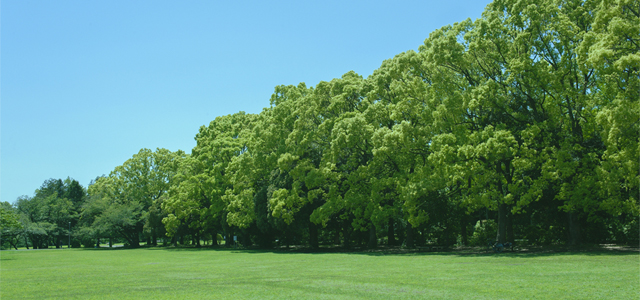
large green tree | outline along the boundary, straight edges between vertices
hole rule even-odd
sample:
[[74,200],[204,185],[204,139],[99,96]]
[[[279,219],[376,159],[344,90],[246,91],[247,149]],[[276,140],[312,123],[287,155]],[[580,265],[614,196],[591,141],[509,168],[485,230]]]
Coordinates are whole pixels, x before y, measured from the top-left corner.
[[[234,158],[246,151],[246,138],[242,134],[250,126],[254,116],[242,112],[232,115],[218,117],[206,127],[202,126],[196,137],[197,144],[190,157],[181,164],[178,170],[177,183],[171,190],[169,196],[164,202],[162,207],[169,213],[163,220],[169,235],[173,236],[177,234],[182,225],[192,237],[196,245],[200,246],[200,238],[207,233],[215,238],[219,229],[227,225],[228,206],[237,206],[236,202],[240,200],[230,196],[225,196],[227,190],[233,188],[227,168]],[[227,229],[228,239],[232,236],[230,230]]]
[[9,244],[10,247],[14,247],[17,251],[17,246],[23,227],[19,220],[19,216],[15,208],[10,203],[6,202],[0,202],[0,244],[3,248],[5,242]]
[[[147,149],[142,149],[122,165],[115,168],[109,176],[98,178],[94,184],[89,187],[88,191],[92,205],[85,206],[81,217],[89,219],[84,223],[90,228],[85,232],[116,234],[120,237],[125,239],[130,246],[139,247],[141,237],[146,237],[147,243],[152,245],[157,239],[157,230],[153,227],[162,226],[159,222],[153,222],[150,218],[157,218],[156,214],[162,214],[155,209],[150,210],[154,203],[163,198],[173,184],[173,180],[181,161],[185,158],[184,152],[179,150],[174,152],[164,149],[158,149],[154,151]],[[95,207],[102,207],[106,209],[96,212]],[[147,230],[145,235],[145,224],[147,224]]]

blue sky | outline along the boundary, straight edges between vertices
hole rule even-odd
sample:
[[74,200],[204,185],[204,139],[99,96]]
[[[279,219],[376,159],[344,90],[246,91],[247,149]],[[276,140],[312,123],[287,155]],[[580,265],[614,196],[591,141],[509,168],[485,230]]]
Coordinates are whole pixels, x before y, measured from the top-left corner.
[[309,86],[338,77],[351,70],[366,77],[379,67],[382,61],[407,50],[416,50],[434,29],[469,18],[477,19],[490,1],[283,1],[275,3],[244,1],[29,1],[2,1],[0,36],[0,107],[1,111],[0,154],[0,200],[12,202],[20,195],[31,195],[48,178],[74,178],[86,187],[92,178],[109,172],[143,148],[191,151],[198,128],[219,116],[238,112],[257,113],[269,105],[269,99],[276,85],[304,82]]

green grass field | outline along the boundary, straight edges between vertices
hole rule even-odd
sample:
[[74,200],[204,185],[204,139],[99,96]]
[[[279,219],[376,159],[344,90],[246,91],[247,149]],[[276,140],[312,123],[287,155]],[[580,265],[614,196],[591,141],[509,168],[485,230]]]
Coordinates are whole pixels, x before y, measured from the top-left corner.
[[364,253],[302,253],[242,250],[225,250],[170,248],[147,248],[143,249],[77,249],[14,251],[1,251],[0,256],[0,299],[43,299],[47,298],[108,299],[224,299],[231,298],[280,299],[284,298],[317,299],[505,299],[638,299],[640,295],[640,255],[636,252],[536,253],[470,254],[452,253],[419,253],[393,254],[380,252]]

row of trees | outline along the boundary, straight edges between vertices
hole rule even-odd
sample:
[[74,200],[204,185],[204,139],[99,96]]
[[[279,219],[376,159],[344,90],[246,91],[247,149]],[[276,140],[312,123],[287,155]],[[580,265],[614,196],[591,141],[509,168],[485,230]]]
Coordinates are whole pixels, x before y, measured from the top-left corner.
[[72,178],[46,180],[33,197],[21,196],[13,205],[7,202],[0,202],[2,239],[4,248],[21,246],[34,249],[53,247],[58,248],[69,243],[74,247],[82,245],[94,247],[102,239],[108,238],[110,245],[114,240],[138,247],[141,238],[146,240],[148,244],[156,244],[158,239],[166,238],[164,226],[161,221],[166,215],[161,207],[165,194],[171,185],[171,180],[176,172],[178,160],[186,158],[183,151],[171,152],[165,149],[159,149],[154,152],[147,149],[142,150],[113,171],[109,176],[101,176],[92,181],[87,190]]
[[40,188],[36,190],[34,197],[22,196],[17,199],[14,205],[4,202],[0,202],[0,226],[3,244],[17,249],[18,245],[29,247],[30,245],[35,249],[53,246],[57,248],[69,242],[71,228],[77,226],[79,217],[86,194],[85,189],[75,180],[69,178],[65,180],[57,179],[50,179],[45,181]]
[[197,144],[190,155],[159,149],[154,152],[145,149],[88,188],[88,196],[80,211],[78,236],[119,237],[136,247],[142,237],[152,244],[164,235],[176,242],[214,240],[222,233],[229,242],[236,235],[243,244],[275,245],[306,244],[314,248],[323,243],[374,247],[379,241],[393,245],[486,243],[487,234],[501,242],[525,239],[532,243],[624,242],[638,244],[639,180],[640,1],[634,0],[596,1],[564,0],[529,1],[497,0],[488,6],[480,19],[463,21],[432,32],[417,52],[408,51],[386,61],[366,79],[353,72],[315,86],[277,86],[268,107],[258,114],[238,113],[217,118],[195,136]]

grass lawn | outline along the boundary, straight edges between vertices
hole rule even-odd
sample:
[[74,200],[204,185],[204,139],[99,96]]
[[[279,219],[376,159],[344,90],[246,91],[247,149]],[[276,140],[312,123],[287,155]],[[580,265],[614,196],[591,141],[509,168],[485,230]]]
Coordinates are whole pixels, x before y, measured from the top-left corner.
[[268,299],[294,298],[309,299],[433,299],[512,299],[516,298],[535,299],[638,299],[640,295],[640,255],[636,252],[619,252],[603,251],[572,253],[507,253],[497,254],[423,253],[393,254],[377,252],[366,253],[301,253],[245,250],[225,250],[174,248],[145,248],[141,249],[62,249],[19,251],[1,251],[0,256],[0,299],[88,298],[135,299],[147,298],[166,299],[245,298]]

